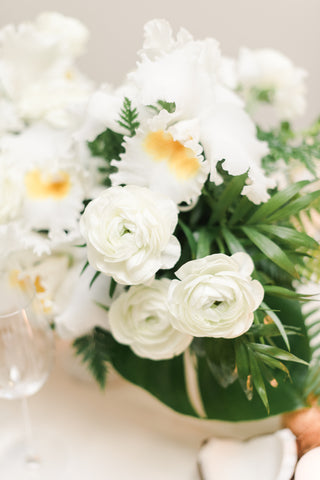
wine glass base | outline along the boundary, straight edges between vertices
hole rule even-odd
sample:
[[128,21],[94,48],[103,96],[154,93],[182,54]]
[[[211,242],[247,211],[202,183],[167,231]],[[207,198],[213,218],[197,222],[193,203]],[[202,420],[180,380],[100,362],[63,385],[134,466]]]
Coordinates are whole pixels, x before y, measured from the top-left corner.
[[67,470],[67,454],[63,444],[61,444],[61,437],[40,432],[38,436],[36,431],[33,444],[33,452],[26,452],[26,442],[21,437],[8,442],[0,452],[0,478],[7,480],[56,480],[61,477],[63,473]]

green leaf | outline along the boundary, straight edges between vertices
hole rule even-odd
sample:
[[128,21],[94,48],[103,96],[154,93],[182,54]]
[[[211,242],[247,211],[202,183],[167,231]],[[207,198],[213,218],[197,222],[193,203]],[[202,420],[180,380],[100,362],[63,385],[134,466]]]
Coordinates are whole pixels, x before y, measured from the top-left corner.
[[[238,201],[235,209],[228,223],[229,227],[236,224],[240,222],[252,211],[256,209],[256,206],[251,202],[244,196]],[[242,222],[245,223],[247,222]]]
[[88,142],[88,146],[91,152],[92,156],[101,158],[105,160],[103,166],[98,167],[98,170],[101,174],[101,184],[107,187],[111,187],[111,182],[109,176],[117,170],[115,166],[111,165],[111,162],[114,160],[119,161],[122,153],[124,153],[125,149],[123,145],[124,140],[124,136],[107,128],[106,130],[96,137],[96,139],[92,142]]
[[281,362],[277,359],[268,355],[258,352],[256,354],[260,361],[266,364],[270,367],[274,369],[277,369],[283,371],[290,379],[290,373],[287,367]]
[[83,274],[88,267],[89,266],[89,262],[87,260],[83,267],[80,273],[80,276]]
[[304,395],[306,399],[311,395],[312,396],[319,397],[320,395],[320,374],[319,376],[320,368],[320,364],[318,360],[317,360],[312,363],[312,364],[309,369],[307,377],[304,388]]
[[221,220],[225,215],[228,208],[233,202],[235,198],[237,198],[242,190],[248,175],[246,173],[241,175],[232,177],[232,178],[227,184],[217,202],[211,216],[211,221]]
[[276,377],[279,376],[279,372],[275,372],[277,373],[275,375],[274,369],[270,368],[265,362],[264,364],[262,360],[259,356],[258,358],[259,364],[264,381],[271,385],[273,389],[274,388],[278,388],[279,383]]
[[175,102],[168,102],[164,100],[158,100],[156,105],[154,105],[150,104],[146,106],[157,114],[160,113],[161,110],[165,110],[169,113],[174,113],[176,109],[176,105]]
[[317,249],[320,245],[313,238],[304,233],[298,231],[293,228],[276,225],[262,225],[258,224],[256,228],[260,231],[267,233],[271,235],[292,245],[293,248],[303,247],[307,249]]
[[[197,416],[189,400],[189,395],[186,384],[183,355],[180,355],[169,360],[164,360],[154,361],[136,356],[129,347],[120,344],[115,341],[110,333],[106,332],[112,345],[112,349],[110,351],[112,364],[118,373],[134,384],[143,388],[170,407],[183,414],[188,415]],[[212,376],[210,372],[210,376],[213,381]]]
[[89,334],[78,338],[72,343],[77,355],[79,355],[82,359],[83,363],[85,363],[100,386],[101,390],[105,388],[107,377],[107,363],[109,359],[108,345],[105,340],[105,333],[103,329],[96,328]]
[[302,359],[297,357],[291,353],[284,350],[280,348],[269,345],[263,344],[254,343],[250,343],[250,347],[257,352],[261,353],[277,358],[281,360],[293,362],[298,363],[300,363],[304,365],[309,365],[307,364],[309,363]]
[[202,258],[207,256],[210,255],[211,251],[212,232],[210,231],[205,227],[199,230],[199,235],[197,243],[197,249],[196,258]]
[[92,155],[103,158],[109,163],[113,160],[120,160],[120,154],[125,152],[125,150],[123,145],[124,137],[123,135],[113,131],[108,128],[105,131],[98,135],[94,141],[88,143],[88,145]]
[[221,230],[225,243],[226,243],[231,254],[233,254],[240,251],[245,251],[245,250],[240,242],[233,234],[230,230],[225,227],[222,227]]
[[266,409],[268,414],[270,414],[270,408],[266,388],[260,368],[255,356],[253,352],[249,348],[248,350],[250,369],[252,377],[252,381],[256,390],[264,405]]
[[94,303],[101,308],[106,311],[109,312],[110,308],[108,305],[105,305],[99,302],[95,301]]
[[275,222],[283,219],[287,219],[292,216],[297,215],[300,211],[310,207],[311,203],[320,197],[320,190],[314,192],[306,194],[296,200],[291,202],[280,210],[271,215],[268,220],[271,222]]
[[178,222],[185,235],[189,245],[192,257],[192,259],[195,259],[197,254],[197,244],[192,232],[188,226],[187,226],[180,218]]
[[[197,416],[190,403],[186,386],[182,356],[164,361],[154,361],[138,357],[128,347],[118,344],[107,331],[113,348],[107,347],[111,357],[111,362],[116,370],[128,380],[142,387],[167,405],[179,412],[188,415]],[[208,418],[229,421],[240,421],[260,419],[267,416],[266,410],[258,395],[254,395],[250,402],[243,392],[242,386],[237,380],[224,389],[213,376],[202,348],[197,352],[198,364],[198,381],[201,398]],[[308,367],[298,363],[292,363],[289,368],[293,383],[287,382],[279,382],[278,388],[272,388],[267,382],[266,389],[269,401],[271,415],[276,415],[288,411],[292,411],[306,406],[303,387]],[[310,357],[310,352],[304,324],[299,303],[290,300],[273,298],[266,298],[266,302],[271,309],[279,311],[278,315],[284,324],[301,329],[303,336],[297,335],[290,338],[292,352],[297,356],[308,361]],[[240,368],[244,381],[247,380],[245,365],[242,360]],[[246,342],[241,337],[234,342]],[[237,364],[239,379],[240,379],[239,367]],[[262,362],[260,368],[263,374]],[[236,362],[237,360],[237,346],[236,348]],[[247,384],[250,388],[250,380]]]
[[305,294],[300,294],[294,291],[295,290],[290,290],[284,287],[277,286],[271,285],[265,285],[264,287],[265,293],[275,296],[285,298],[302,301],[306,301],[311,299],[314,295],[310,294],[311,295]]
[[267,303],[262,302],[261,304],[261,308],[263,308],[265,312],[272,320],[278,329],[283,339],[288,350],[290,351],[290,346],[287,334],[283,325],[279,318],[266,304]]
[[[255,324],[251,326],[247,333],[249,335],[253,335],[259,337],[273,337],[282,336],[278,328],[274,323],[269,323],[271,324]],[[286,326],[284,326],[286,334],[289,335],[301,335],[301,331],[299,328],[295,328]]]
[[288,257],[279,246],[267,237],[259,232],[258,230],[252,227],[242,227],[243,231],[246,235],[259,250],[268,258],[277,265],[295,278],[299,278],[299,275],[295,268],[293,264]]
[[158,100],[158,104],[161,108],[166,110],[169,113],[174,113],[176,109],[176,105],[175,102],[169,102],[162,100]]
[[243,340],[237,339],[235,342],[235,358],[238,375],[240,385],[248,400],[251,401],[253,396],[253,391],[251,383],[250,371],[248,354],[247,349]]
[[219,338],[205,338],[203,341],[208,365],[213,375],[220,385],[225,388],[236,380],[237,376],[235,361],[235,357],[234,344],[232,340],[230,340]]
[[288,122],[282,122],[280,127],[267,132],[263,131],[259,128],[257,133],[260,140],[267,141],[269,145],[269,153],[263,159],[263,167],[272,171],[272,168],[277,168],[277,164],[278,160],[284,160],[288,165],[293,160],[297,160],[304,164],[309,171],[317,178],[316,166],[314,160],[320,158],[320,140],[317,120],[309,130],[302,132],[297,132],[293,130]]
[[265,203],[260,206],[252,216],[246,224],[250,225],[260,222],[268,217],[275,212],[280,211],[283,207],[287,203],[300,192],[303,187],[310,183],[309,181],[302,181],[291,185],[282,191],[278,192],[274,195]]
[[135,135],[136,131],[140,124],[138,120],[138,114],[137,109],[132,107],[132,102],[126,97],[125,96],[124,100],[120,115],[120,119],[118,122],[119,125],[126,129],[129,133],[131,137]]
[[99,277],[101,273],[100,271],[96,271],[90,282],[89,287],[90,289],[94,283],[98,277]]
[[110,280],[109,293],[109,297],[112,298],[113,298],[114,293],[117,285],[117,283],[111,276]]

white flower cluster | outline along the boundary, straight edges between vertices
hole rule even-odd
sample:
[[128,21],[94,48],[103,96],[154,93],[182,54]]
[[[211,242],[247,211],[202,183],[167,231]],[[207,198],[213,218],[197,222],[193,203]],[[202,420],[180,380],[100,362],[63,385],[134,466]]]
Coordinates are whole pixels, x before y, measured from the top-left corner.
[[[210,39],[196,42],[186,30],[180,29],[175,40],[170,26],[165,20],[154,20],[145,25],[145,40],[136,69],[128,75],[126,83],[116,90],[105,87],[94,93],[89,103],[86,121],[79,135],[90,140],[107,127],[120,133],[126,133],[120,125],[114,122],[121,105],[121,99],[126,95],[132,100],[140,114],[140,126],[135,136],[125,138],[125,152],[121,156],[121,160],[113,163],[118,169],[111,177],[112,185],[133,184],[143,186],[165,194],[178,204],[184,202],[191,205],[195,203],[207,178],[218,184],[222,181],[216,168],[218,161],[223,161],[223,169],[233,176],[248,172],[248,181],[242,193],[255,203],[265,202],[269,198],[268,189],[275,186],[275,181],[267,177],[261,166],[261,160],[268,152],[267,145],[257,139],[255,125],[245,109],[256,108],[268,100],[276,116],[282,119],[290,119],[303,112],[305,101],[304,72],[296,67],[282,54],[270,50],[252,51],[242,48],[238,60],[231,60],[222,56],[217,41]],[[157,107],[159,101],[175,104],[175,108],[169,111]]]
[[306,102],[305,98],[306,94],[305,79],[307,74],[303,69],[295,67],[291,61],[281,53],[272,49],[250,50],[246,48],[241,48],[237,65],[237,77],[238,87],[241,89],[246,101],[250,103],[251,108],[255,109],[259,107],[259,100],[273,107],[274,115],[278,120],[291,120],[305,112]]
[[[101,188],[98,183],[97,159],[92,158],[85,142],[74,141],[74,136],[89,98],[93,91],[93,83],[76,68],[76,60],[85,50],[89,34],[86,27],[77,20],[57,13],[43,13],[32,22],[6,26],[0,30],[0,267],[4,268],[10,253],[19,259],[20,271],[8,264],[11,280],[19,289],[24,273],[31,277],[46,314],[51,319],[55,317],[57,329],[63,336],[77,336],[96,324],[107,325],[106,313],[92,299],[107,303],[105,282],[98,279],[93,288],[89,290],[89,284],[94,272],[90,267],[80,278],[80,272],[86,261],[86,250],[71,246],[82,242],[79,227],[79,222],[85,199],[94,197]],[[79,294],[82,298],[81,307],[77,307]]]
[[112,303],[110,310],[110,326],[112,334],[121,343],[128,344],[137,355],[153,359],[166,359],[182,353],[189,345],[194,337],[234,338],[243,334],[249,329],[253,321],[253,313],[261,303],[264,295],[263,286],[256,280],[252,280],[250,276],[253,270],[252,259],[246,254],[241,252],[229,257],[222,254],[214,254],[204,258],[188,262],[175,273],[179,279],[171,281],[167,279],[155,280],[149,285],[133,286]]
[[[248,112],[253,102],[267,101],[284,120],[302,112],[304,104],[304,73],[280,54],[270,51],[252,52],[243,49],[237,62],[222,57],[217,41],[210,39],[197,41],[183,28],[174,39],[170,25],[161,19],[146,23],[144,44],[136,67],[118,89],[105,86],[95,91],[90,81],[76,68],[75,60],[85,49],[89,33],[79,21],[54,13],[41,14],[33,23],[0,29],[0,260],[12,252],[18,252],[43,304],[45,312],[54,317],[57,329],[62,336],[75,337],[99,325],[109,328],[119,342],[129,345],[137,355],[155,359],[166,359],[185,351],[194,336],[233,338],[246,332],[251,326],[254,312],[263,300],[263,289],[259,282],[250,278],[254,267],[248,254],[239,253],[229,256],[219,253],[185,263],[176,272],[178,280],[160,279],[162,270],[172,269],[180,259],[181,247],[175,235],[180,210],[194,208],[207,181],[220,186],[223,182],[220,167],[232,177],[247,173],[248,179],[241,193],[255,204],[267,201],[275,182],[267,176],[262,167],[262,159],[268,152],[268,145],[257,138],[255,124]],[[105,190],[100,181],[101,159],[92,155],[87,144],[108,129],[123,140],[120,156],[111,161],[110,187]],[[133,136],[119,119],[125,96],[138,113],[139,126]],[[108,294],[111,277],[119,284],[112,300]],[[18,286],[22,273],[13,271],[11,277]],[[80,276],[87,257],[90,264]],[[101,273],[89,287],[96,270]],[[75,248],[85,242],[87,248]]]
[[[85,145],[73,141],[72,136],[78,125],[79,111],[83,110],[92,91],[91,82],[80,73],[75,65],[76,58],[84,51],[88,37],[88,31],[79,21],[54,13],[46,13],[39,16],[34,23],[23,23],[16,27],[9,25],[0,30],[0,192],[1,197],[0,212],[0,255],[7,250],[9,237],[17,240],[10,247],[30,248],[38,254],[49,253],[63,242],[79,236],[79,220],[84,200],[91,197],[95,186],[90,157]],[[48,233],[44,236],[36,233],[40,231]]]

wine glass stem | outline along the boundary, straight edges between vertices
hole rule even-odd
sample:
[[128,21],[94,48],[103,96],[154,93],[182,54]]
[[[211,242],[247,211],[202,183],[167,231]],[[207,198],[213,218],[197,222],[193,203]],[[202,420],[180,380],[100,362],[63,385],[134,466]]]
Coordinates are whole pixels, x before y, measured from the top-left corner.
[[32,427],[30,414],[28,402],[26,397],[22,397],[22,409],[24,425],[25,434],[26,450],[26,460],[27,466],[33,468],[39,466],[39,460],[35,454],[34,447],[34,443]]

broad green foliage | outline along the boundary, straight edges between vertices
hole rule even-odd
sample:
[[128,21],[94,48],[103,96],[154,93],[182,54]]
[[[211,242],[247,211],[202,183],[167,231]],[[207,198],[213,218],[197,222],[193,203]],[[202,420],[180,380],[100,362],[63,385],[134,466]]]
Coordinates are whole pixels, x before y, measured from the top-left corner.
[[[233,341],[220,339],[196,339],[192,345],[192,350],[197,353],[198,366],[197,373],[200,393],[206,414],[208,418],[233,421],[252,420],[266,417],[266,407],[274,415],[306,406],[303,391],[304,380],[308,366],[283,349],[284,344],[273,325],[255,326],[245,335]],[[96,370],[101,377],[101,370],[106,369],[106,361],[107,357],[116,370],[126,379],[143,388],[176,411],[188,415],[197,416],[188,393],[183,355],[164,361],[154,361],[137,357],[129,348],[116,342],[109,332],[96,328],[93,334],[82,337],[77,340],[76,348],[83,358],[88,362],[88,351],[93,354],[89,362],[90,371]],[[290,338],[291,348],[299,358],[308,361],[310,357],[308,342],[304,335],[295,335],[299,332],[305,334],[304,324],[298,303],[290,300],[273,300],[272,307],[286,312],[286,316],[281,315],[282,322],[287,324],[286,330]],[[255,340],[262,335],[265,340],[272,337],[276,345],[260,344]],[[290,365],[286,366],[282,361],[289,361]],[[82,348],[80,352],[79,342]]]

